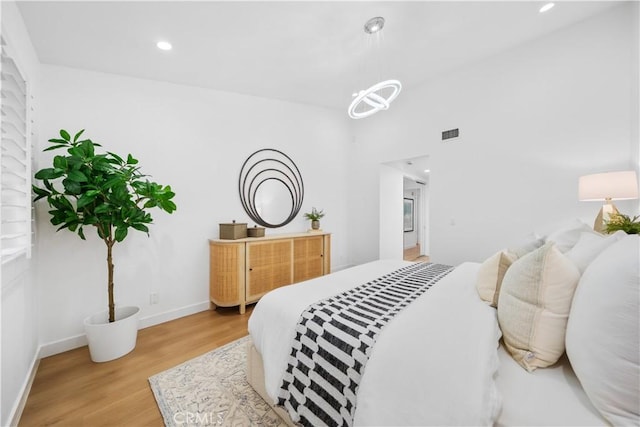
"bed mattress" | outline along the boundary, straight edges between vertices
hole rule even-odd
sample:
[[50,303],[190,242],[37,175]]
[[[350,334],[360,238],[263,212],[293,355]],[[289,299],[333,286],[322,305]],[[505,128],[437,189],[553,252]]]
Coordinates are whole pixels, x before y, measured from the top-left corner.
[[[499,344],[500,332],[495,319],[495,329],[482,328],[468,319],[495,317],[495,310],[481,302],[474,287],[479,263],[463,263],[390,322],[380,336],[369,361],[359,389],[355,425],[459,425],[463,424],[532,425],[602,425],[606,424],[588,400],[566,359],[552,367],[528,373],[513,360]],[[363,265],[277,290],[267,295],[258,303],[249,322],[249,331],[256,350],[260,355],[264,374],[264,392],[271,404],[275,400],[298,318],[303,310],[312,303],[405,266],[408,262],[383,260]],[[475,395],[477,399],[464,398],[464,394]]]

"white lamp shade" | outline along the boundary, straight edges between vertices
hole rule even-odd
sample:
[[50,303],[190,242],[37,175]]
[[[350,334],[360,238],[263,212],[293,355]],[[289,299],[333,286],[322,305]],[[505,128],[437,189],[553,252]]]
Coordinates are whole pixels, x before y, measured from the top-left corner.
[[626,200],[638,198],[638,185],[635,171],[620,171],[587,175],[579,177],[579,200],[584,201],[599,201],[608,199],[615,200]]

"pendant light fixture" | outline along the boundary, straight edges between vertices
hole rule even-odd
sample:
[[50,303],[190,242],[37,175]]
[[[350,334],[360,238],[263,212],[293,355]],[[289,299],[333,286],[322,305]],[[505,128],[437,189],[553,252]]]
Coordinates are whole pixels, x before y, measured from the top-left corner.
[[[379,111],[388,109],[392,101],[397,97],[401,90],[402,86],[399,80],[385,80],[375,84],[367,89],[353,94],[354,98],[349,106],[348,111],[349,116],[354,119],[360,119],[374,114]],[[383,17],[375,17],[368,20],[364,26],[364,30],[368,37],[378,33],[383,29],[385,21]]]

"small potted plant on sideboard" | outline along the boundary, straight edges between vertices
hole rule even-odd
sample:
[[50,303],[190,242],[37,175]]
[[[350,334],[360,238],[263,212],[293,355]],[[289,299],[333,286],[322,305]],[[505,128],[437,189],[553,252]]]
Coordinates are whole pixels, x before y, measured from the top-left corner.
[[313,207],[311,212],[310,213],[306,213],[304,214],[305,218],[311,220],[311,224],[312,230],[319,230],[320,228],[320,219],[324,217],[325,215],[323,211],[324,210],[318,210],[314,207]]

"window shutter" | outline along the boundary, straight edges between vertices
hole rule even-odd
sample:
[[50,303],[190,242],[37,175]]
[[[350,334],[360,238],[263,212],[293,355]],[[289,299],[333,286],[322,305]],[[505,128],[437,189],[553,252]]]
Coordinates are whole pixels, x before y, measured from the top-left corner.
[[31,171],[32,167],[31,146],[31,108],[27,82],[13,58],[9,55],[8,48],[4,38],[0,38],[1,49],[0,82],[1,107],[0,130],[0,158],[1,168],[0,191],[0,244],[2,263],[23,254],[30,258],[31,250],[33,213],[31,199]]

